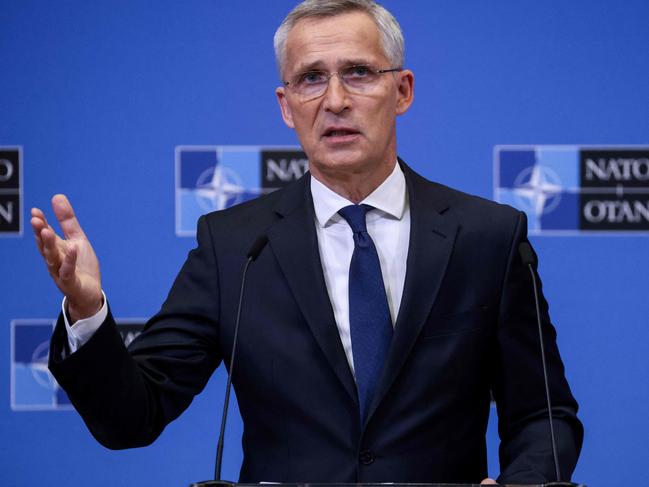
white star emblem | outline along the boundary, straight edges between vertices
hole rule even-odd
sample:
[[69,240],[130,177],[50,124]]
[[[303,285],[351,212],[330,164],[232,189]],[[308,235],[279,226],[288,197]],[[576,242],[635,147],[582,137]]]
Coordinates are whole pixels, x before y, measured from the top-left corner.
[[197,181],[195,194],[200,206],[207,211],[213,211],[223,209],[241,202],[245,192],[256,191],[254,190],[247,190],[241,183],[240,177],[233,170],[218,165],[204,171],[199,177]]
[[561,196],[560,194],[562,189],[561,183],[556,173],[546,166],[535,165],[525,169],[519,174],[514,182],[515,189],[513,191],[520,206],[524,209],[532,211],[534,215],[540,216],[542,214],[551,212],[558,206]]

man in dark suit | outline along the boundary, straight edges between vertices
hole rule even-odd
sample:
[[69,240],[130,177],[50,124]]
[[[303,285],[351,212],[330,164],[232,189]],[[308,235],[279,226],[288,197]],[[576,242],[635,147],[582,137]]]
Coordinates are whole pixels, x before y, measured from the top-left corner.
[[[285,123],[296,130],[310,163],[310,174],[286,189],[233,208],[201,217],[197,233],[198,245],[185,262],[160,312],[148,323],[145,332],[125,350],[102,293],[97,260],[65,196],[56,196],[52,203],[66,240],[58,238],[39,209],[33,209],[32,225],[52,278],[67,297],[52,342],[49,366],[94,435],[104,446],[122,448],[148,444],[189,405],[221,361],[230,357],[242,267],[251,244],[262,234],[269,242],[250,269],[233,381],[244,423],[242,481],[343,482],[487,482],[485,435],[491,390],[499,407],[501,482],[541,482],[554,479],[530,275],[518,255],[519,243],[526,241],[526,219],[520,212],[424,180],[397,159],[395,118],[409,109],[413,98],[413,73],[403,68],[403,38],[394,17],[370,0],[307,0],[291,12],[276,34],[275,48],[284,83],[276,92]],[[582,428],[576,417],[577,406],[566,382],[544,299],[541,308],[562,477],[570,478],[581,444]]]

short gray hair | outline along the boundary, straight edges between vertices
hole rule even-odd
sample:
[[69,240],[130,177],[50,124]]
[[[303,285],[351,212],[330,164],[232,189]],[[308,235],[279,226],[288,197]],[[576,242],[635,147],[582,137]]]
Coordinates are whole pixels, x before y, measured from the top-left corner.
[[404,59],[404,39],[400,26],[392,14],[383,7],[372,0],[305,0],[294,8],[285,18],[274,35],[274,47],[277,64],[281,74],[286,55],[286,43],[289,32],[295,26],[297,22],[306,18],[329,17],[353,11],[360,11],[369,15],[378,27],[380,34],[383,51],[391,63],[392,67],[403,67]]

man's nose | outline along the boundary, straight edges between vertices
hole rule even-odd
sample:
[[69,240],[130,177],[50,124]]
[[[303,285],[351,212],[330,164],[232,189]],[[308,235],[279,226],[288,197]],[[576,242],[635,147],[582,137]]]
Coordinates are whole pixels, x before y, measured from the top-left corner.
[[339,77],[335,72],[330,78],[328,84],[324,97],[323,104],[324,102],[324,108],[335,113],[339,113],[349,107],[350,99],[348,91]]

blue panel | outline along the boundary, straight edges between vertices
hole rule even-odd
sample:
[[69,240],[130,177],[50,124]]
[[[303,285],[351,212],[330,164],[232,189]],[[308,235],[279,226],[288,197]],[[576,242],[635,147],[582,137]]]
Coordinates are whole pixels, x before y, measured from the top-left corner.
[[200,205],[193,191],[182,190],[180,197],[180,206],[177,210],[179,213],[179,226],[178,230],[185,233],[195,232],[198,218],[202,215],[212,210]]
[[540,224],[543,230],[549,230],[578,231],[579,227],[579,195],[574,193],[561,193],[558,205],[553,211],[544,213],[540,218]]
[[54,391],[51,383],[44,372],[32,370],[32,367],[19,364],[15,367],[14,373],[15,395],[14,399],[16,407],[54,407]]
[[15,324],[14,358],[16,362],[27,363],[31,363],[33,359],[33,355],[37,348],[41,345],[49,342],[53,329],[51,324],[41,325],[37,325],[31,324],[27,325]]
[[232,169],[243,186],[252,189],[258,189],[261,187],[260,174],[261,176],[260,166],[261,162],[259,149],[235,150],[224,148],[221,152],[221,164],[225,167]]
[[180,154],[180,163],[182,168],[180,182],[182,188],[192,188],[196,187],[196,183],[203,172],[217,165],[217,155],[216,151],[210,150],[182,150]]
[[553,170],[559,178],[561,185],[564,189],[579,188],[579,149],[575,147],[554,148],[550,147],[539,147],[537,150],[537,163]]
[[510,188],[514,187],[515,180],[523,170],[532,166],[536,163],[536,154],[534,150],[516,150],[504,149],[499,152],[500,164],[500,187],[506,188]]

